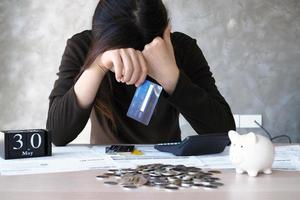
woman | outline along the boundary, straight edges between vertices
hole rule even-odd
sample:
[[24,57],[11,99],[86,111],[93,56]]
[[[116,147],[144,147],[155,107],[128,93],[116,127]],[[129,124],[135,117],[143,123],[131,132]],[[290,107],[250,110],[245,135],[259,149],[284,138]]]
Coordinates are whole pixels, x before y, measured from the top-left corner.
[[[230,108],[218,90],[209,67],[202,53],[195,40],[180,32],[171,33],[166,9],[161,0],[100,0],[93,17],[92,31],[87,31],[74,35],[68,42],[59,68],[58,79],[50,96],[50,103],[47,124],[47,128],[53,131],[53,143],[58,146],[67,144],[76,138],[83,129],[90,116],[92,125],[91,130],[91,144],[130,143],[149,143],[172,142],[180,141],[179,112],[185,117],[198,134],[204,133],[225,132],[236,128]],[[159,84],[164,88],[148,127],[126,116],[129,106],[136,88],[143,83],[146,79]]]

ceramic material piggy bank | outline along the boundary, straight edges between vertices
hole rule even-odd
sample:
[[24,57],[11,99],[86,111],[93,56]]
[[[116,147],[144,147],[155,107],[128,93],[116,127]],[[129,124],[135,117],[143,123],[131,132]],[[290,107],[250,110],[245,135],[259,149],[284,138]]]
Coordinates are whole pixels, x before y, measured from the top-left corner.
[[231,141],[229,156],[231,161],[236,168],[236,173],[242,174],[246,171],[249,176],[257,176],[258,172],[262,172],[266,174],[271,174],[273,170],[271,170],[274,158],[274,148],[272,142],[267,138],[261,135],[256,134],[251,132],[245,135],[240,135],[234,131],[229,131],[228,135]]

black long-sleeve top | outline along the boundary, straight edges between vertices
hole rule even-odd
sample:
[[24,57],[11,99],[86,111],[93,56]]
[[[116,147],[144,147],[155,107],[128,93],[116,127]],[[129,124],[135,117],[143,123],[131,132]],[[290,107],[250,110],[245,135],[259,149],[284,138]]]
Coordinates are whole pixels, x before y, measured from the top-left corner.
[[91,134],[91,143],[96,144],[131,143],[149,143],[172,142],[179,141],[181,133],[179,125],[179,112],[184,116],[198,134],[222,132],[226,132],[235,128],[234,120],[229,106],[218,90],[208,64],[202,52],[198,46],[196,40],[183,33],[175,32],[171,34],[171,39],[174,49],[177,64],[180,70],[179,80],[172,95],[168,95],[165,91],[161,95],[148,127],[126,116],[126,114],[136,88],[116,81],[112,72],[110,72],[106,75],[111,77],[113,90],[111,102],[113,115],[117,129],[113,129],[108,125],[108,121],[105,116],[92,105],[88,108],[84,109],[79,106],[74,91],[75,79],[84,63],[91,44],[92,36],[91,31],[84,31],[84,32],[74,35],[67,43],[62,59],[58,74],[58,78],[55,82],[54,87],[49,97],[50,101],[47,123],[47,129],[51,130],[53,135],[53,143],[56,145],[65,145],[75,139],[85,126],[89,118],[91,118],[92,127]]

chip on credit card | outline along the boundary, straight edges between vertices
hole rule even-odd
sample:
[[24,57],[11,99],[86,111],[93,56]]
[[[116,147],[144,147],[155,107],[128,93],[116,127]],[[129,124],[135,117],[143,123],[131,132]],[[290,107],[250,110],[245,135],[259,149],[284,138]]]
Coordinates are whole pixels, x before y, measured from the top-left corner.
[[148,125],[150,121],[160,95],[162,91],[162,87],[161,86],[150,81],[146,80],[143,84],[139,86],[136,90],[127,113],[127,116],[132,118],[146,125]]

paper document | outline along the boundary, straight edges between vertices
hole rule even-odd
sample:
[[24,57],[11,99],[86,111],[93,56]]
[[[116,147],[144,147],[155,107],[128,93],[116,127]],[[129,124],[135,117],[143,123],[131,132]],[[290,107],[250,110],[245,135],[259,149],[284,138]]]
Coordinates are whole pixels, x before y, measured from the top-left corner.
[[[151,145],[136,145],[137,149],[143,152],[143,155],[121,154],[123,155],[109,155],[105,154],[105,146],[75,145],[70,145],[65,147],[57,147],[53,146],[53,156],[49,157],[43,157],[22,159],[8,160],[0,159],[0,171],[1,175],[13,175],[32,174],[77,171],[99,169],[136,167],[137,165],[141,165],[157,163],[177,165],[183,164],[187,166],[192,166],[204,168],[219,169],[232,169],[234,168],[229,159],[229,146],[220,154],[197,156],[175,156],[172,154],[158,151]],[[288,146],[279,146],[275,148],[275,159],[273,165],[273,169],[282,170],[287,170],[300,171],[300,145],[292,145]]]
[[300,171],[300,145],[294,145],[290,146],[279,146],[275,148],[275,159],[273,164],[273,168],[275,169],[291,171]]
[[73,146],[59,147],[53,147],[53,155],[49,157],[41,157],[21,159],[7,160],[0,158],[0,171],[1,175],[12,175],[33,174],[46,173],[61,172],[78,171],[96,169],[104,169],[114,167],[112,160],[108,155],[102,154],[101,155],[97,152],[93,151],[91,147],[80,145]]

